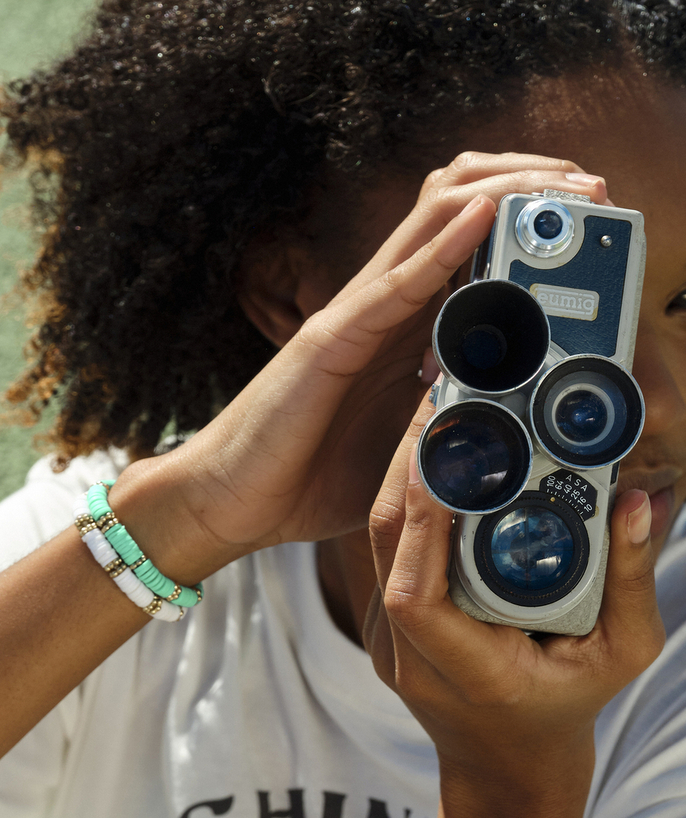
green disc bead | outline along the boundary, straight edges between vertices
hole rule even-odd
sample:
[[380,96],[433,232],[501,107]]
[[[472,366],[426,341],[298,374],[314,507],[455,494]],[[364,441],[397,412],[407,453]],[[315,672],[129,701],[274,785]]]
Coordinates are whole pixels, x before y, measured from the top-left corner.
[[96,521],[105,514],[112,512],[107,500],[107,490],[105,486],[95,484],[90,487],[87,493],[87,501],[91,515]]
[[106,532],[105,536],[119,556],[129,565],[134,563],[143,556],[143,553],[135,542],[128,533],[122,524],[119,523],[111,528]]
[[149,560],[137,568],[134,573],[147,587],[160,597],[165,598],[173,593],[175,583],[171,580],[163,575]]

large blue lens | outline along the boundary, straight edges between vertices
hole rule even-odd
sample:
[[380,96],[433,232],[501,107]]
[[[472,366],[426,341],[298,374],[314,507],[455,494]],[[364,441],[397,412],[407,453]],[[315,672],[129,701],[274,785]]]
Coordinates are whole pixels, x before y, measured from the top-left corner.
[[541,211],[534,219],[533,226],[536,233],[541,239],[550,240],[556,238],[560,233],[563,226],[563,222],[561,216],[554,211],[550,210]]
[[524,590],[535,591],[552,587],[569,571],[574,559],[574,544],[572,534],[564,521],[554,512],[534,507],[522,507],[504,516],[493,531],[491,539],[491,555],[495,569],[508,583]]
[[588,443],[598,438],[605,430],[608,420],[608,415],[606,406],[602,399],[595,393],[583,390],[571,393],[562,398],[556,407],[555,422],[558,429],[562,435],[575,442],[582,443]]

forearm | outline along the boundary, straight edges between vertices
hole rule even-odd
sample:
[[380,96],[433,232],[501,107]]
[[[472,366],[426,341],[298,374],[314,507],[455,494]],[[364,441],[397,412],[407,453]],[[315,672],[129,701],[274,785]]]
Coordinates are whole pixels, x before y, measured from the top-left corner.
[[[151,620],[149,616],[128,598],[96,561],[74,525],[0,574],[0,653],[3,671],[0,675],[0,755],[6,752],[65,696],[114,651]],[[136,539],[142,550],[162,572],[182,585],[193,585],[221,566],[203,559],[202,536],[195,523],[189,520],[184,505],[170,500],[183,475],[157,466],[156,459],[133,464],[123,474],[111,494],[111,506]],[[220,549],[210,549],[211,558],[219,560]]]
[[126,597],[95,561],[73,527],[0,574],[0,652],[3,672],[0,676],[0,753],[4,754],[66,695],[110,654],[147,623],[149,618]]

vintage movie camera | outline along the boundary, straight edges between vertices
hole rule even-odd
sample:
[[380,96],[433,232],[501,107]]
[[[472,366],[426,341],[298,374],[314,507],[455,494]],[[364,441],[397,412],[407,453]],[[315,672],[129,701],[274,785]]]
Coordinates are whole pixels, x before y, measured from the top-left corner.
[[471,282],[448,298],[435,322],[433,350],[443,376],[431,391],[436,413],[424,429],[418,445],[418,472],[431,497],[456,514],[448,575],[452,600],[476,619],[515,626],[530,632],[584,635],[594,626],[601,603],[609,541],[609,524],[620,461],[636,443],[644,422],[643,396],[631,374],[645,260],[643,218],[640,212],[593,204],[589,198],[547,189],[542,196],[513,194],[502,199],[490,239],[475,256]]

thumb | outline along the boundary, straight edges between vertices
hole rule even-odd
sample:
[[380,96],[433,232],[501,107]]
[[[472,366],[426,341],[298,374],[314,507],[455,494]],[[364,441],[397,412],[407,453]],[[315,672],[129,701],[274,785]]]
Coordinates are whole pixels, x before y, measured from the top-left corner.
[[600,618],[614,658],[624,665],[629,675],[627,682],[648,667],[659,654],[664,643],[664,629],[657,606],[654,575],[654,557],[650,539],[651,509],[649,497],[644,491],[633,489],[617,498],[611,521],[611,536],[605,588]]

